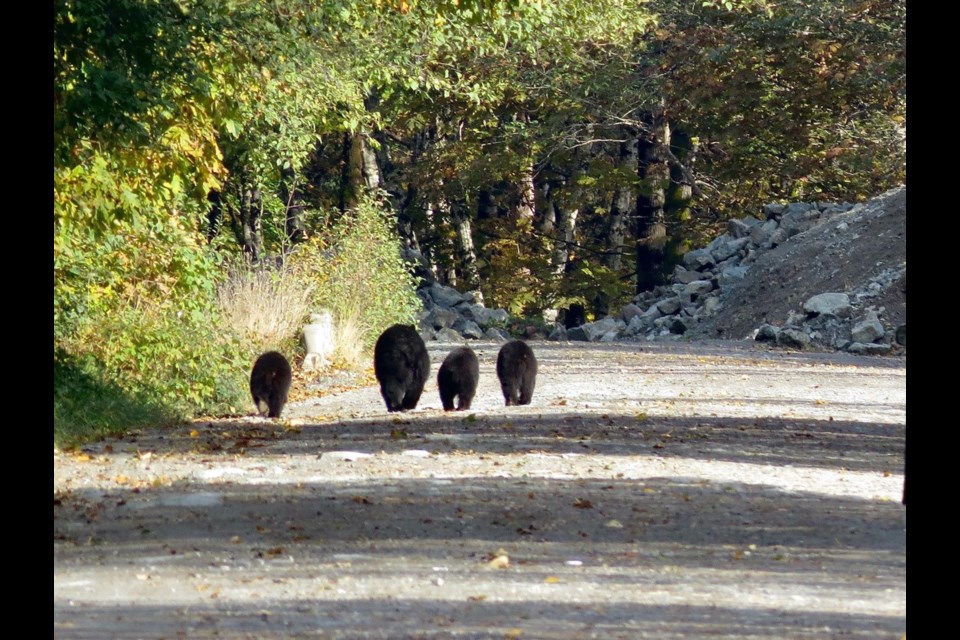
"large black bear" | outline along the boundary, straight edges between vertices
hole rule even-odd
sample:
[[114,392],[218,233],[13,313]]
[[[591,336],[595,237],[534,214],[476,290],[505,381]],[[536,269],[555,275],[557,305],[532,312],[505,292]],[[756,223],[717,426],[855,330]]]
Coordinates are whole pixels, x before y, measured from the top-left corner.
[[454,410],[454,396],[458,397],[456,410],[469,410],[476,392],[479,375],[479,361],[474,351],[466,347],[454,348],[446,357],[439,370],[437,380],[441,401],[445,411]]
[[496,369],[505,400],[506,406],[530,404],[534,390],[538,365],[532,349],[525,343],[519,340],[515,340],[505,344],[501,349],[498,355]]
[[292,379],[292,372],[289,362],[280,352],[270,351],[261,355],[256,361],[251,372],[250,383],[250,389],[253,399],[258,411],[261,415],[266,412],[269,418],[279,418],[288,398],[288,394]]
[[389,412],[410,410],[415,408],[419,400],[429,373],[430,359],[424,342],[415,329],[408,325],[395,324],[384,331],[377,340],[374,353],[374,366],[376,378],[379,382],[382,396]]

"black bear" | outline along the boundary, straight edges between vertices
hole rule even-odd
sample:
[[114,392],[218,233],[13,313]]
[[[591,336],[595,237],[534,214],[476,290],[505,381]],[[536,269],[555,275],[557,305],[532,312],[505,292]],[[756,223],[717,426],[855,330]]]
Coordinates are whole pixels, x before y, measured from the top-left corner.
[[381,393],[389,412],[410,410],[415,408],[419,400],[429,373],[430,359],[424,342],[415,329],[408,325],[395,324],[384,331],[377,340],[374,353],[374,370],[381,389]]
[[505,344],[501,349],[498,355],[496,367],[497,374],[505,400],[506,406],[530,404],[534,389],[538,365],[532,349],[525,343],[519,340],[515,340]]
[[441,402],[445,411],[454,410],[454,396],[458,397],[457,410],[468,410],[475,395],[478,383],[479,373],[479,361],[474,351],[466,347],[454,348],[446,357],[439,370],[437,380]]
[[250,378],[250,391],[258,411],[261,415],[266,412],[269,418],[279,418],[287,401],[292,379],[292,372],[289,362],[280,352],[270,351],[261,355],[256,361],[253,367]]

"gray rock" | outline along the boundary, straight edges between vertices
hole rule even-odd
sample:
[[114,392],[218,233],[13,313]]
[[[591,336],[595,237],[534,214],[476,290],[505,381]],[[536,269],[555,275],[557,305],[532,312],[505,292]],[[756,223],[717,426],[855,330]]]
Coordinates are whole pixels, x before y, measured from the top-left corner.
[[438,306],[432,309],[425,320],[428,325],[434,329],[438,330],[442,328],[452,327],[462,317],[456,311]]
[[710,292],[714,289],[713,283],[709,280],[697,280],[684,286],[683,293],[688,295],[695,299],[698,297]]
[[785,209],[785,205],[772,203],[763,205],[762,212],[766,220],[779,219],[783,214]]
[[652,328],[655,317],[648,314],[644,314],[631,319],[624,331],[625,335],[635,335],[639,333],[644,333]]
[[590,342],[598,341],[605,334],[613,330],[619,330],[627,325],[610,317],[608,317],[597,321],[588,323],[576,328],[580,332],[576,333],[579,337],[582,333],[583,338],[578,337],[574,337],[574,330],[569,330],[568,335],[570,340],[579,340],[584,339]]
[[816,203],[808,203],[796,202],[787,204],[783,212],[783,219],[790,217],[813,215],[819,216],[819,210]]
[[851,330],[851,339],[856,343],[872,343],[884,336],[885,332],[883,325],[880,323],[875,314],[855,324]]
[[619,315],[620,319],[627,323],[629,323],[632,318],[643,314],[643,310],[636,305],[631,303],[624,306]]
[[694,270],[701,270],[716,263],[709,250],[705,248],[690,251],[683,256],[683,264],[687,269]]
[[750,243],[756,246],[761,247],[769,244],[770,239],[778,226],[776,219],[771,219],[759,226],[754,227],[751,231],[750,238]]
[[728,286],[734,282],[742,280],[746,273],[747,273],[748,267],[740,265],[738,266],[727,267],[720,272],[719,279],[719,284],[721,288]]
[[719,245],[712,250],[711,254],[716,263],[720,263],[734,256],[747,246],[750,240],[746,237],[740,237],[742,238],[729,240]]
[[783,232],[785,240],[791,237],[809,229],[818,224],[821,218],[820,212],[813,204],[801,203],[791,203],[787,208],[780,222],[778,230]]
[[504,324],[509,320],[509,315],[505,310],[499,309],[489,309],[481,304],[471,303],[461,303],[454,308],[454,311],[458,312],[465,318],[475,321],[478,325],[485,326]]
[[902,346],[906,346],[906,325],[902,324],[897,327],[895,331],[895,337],[896,343]]
[[567,330],[567,339],[571,341],[580,341],[589,342],[590,340],[588,333],[584,330],[583,325],[579,327],[575,327]]
[[807,316],[796,311],[790,310],[784,323],[784,326],[791,326],[797,328],[804,324]]
[[850,303],[849,296],[845,293],[834,293],[832,292],[819,294],[811,297],[803,304],[803,310],[809,314],[827,314],[842,318],[848,317],[852,310]]
[[740,263],[743,266],[747,266],[756,261],[760,254],[760,252],[752,248],[747,250],[746,254],[742,259]]
[[699,280],[704,278],[704,274],[698,271],[693,270],[693,271],[682,268],[678,265],[675,269],[673,276],[674,281],[679,284],[687,284],[694,281]]
[[482,338],[484,334],[483,331],[476,322],[465,318],[460,318],[453,324],[451,328],[460,333],[463,337],[473,339],[478,339]]
[[659,302],[653,304],[643,313],[641,317],[643,317],[648,324],[652,324],[653,320],[657,318],[662,316],[663,314],[658,307]]
[[423,288],[417,290],[416,293],[417,297],[421,300],[424,310],[428,311],[433,308],[435,304],[427,289]]
[[846,351],[856,354],[865,355],[882,355],[890,352],[892,346],[888,344],[854,342],[846,346]]
[[671,315],[676,313],[680,310],[681,304],[679,297],[673,297],[662,300],[655,305],[659,312],[664,315]]
[[622,329],[618,328],[607,332],[602,335],[599,340],[601,342],[611,342],[616,340],[620,337]]
[[462,343],[464,340],[460,333],[450,328],[445,327],[438,330],[434,335],[434,340],[446,343]]
[[749,236],[749,234],[753,227],[761,224],[761,221],[756,218],[751,216],[740,219],[732,219],[728,221],[727,229],[730,236],[736,239],[745,238]]
[[803,349],[809,346],[810,342],[809,336],[803,330],[788,327],[780,330],[777,334],[776,341],[779,346],[790,348]]
[[506,310],[502,309],[495,309],[490,311],[489,309],[488,322],[501,325],[506,324],[510,318],[509,314]]
[[822,205],[823,217],[831,217],[837,214],[846,212],[853,208],[854,205],[850,203],[841,203],[837,204],[826,204]]
[[761,342],[777,342],[777,337],[780,331],[776,326],[769,324],[764,324],[759,328],[755,337],[755,340]]
[[[483,334],[485,338],[498,342],[506,342],[511,338],[510,334],[504,329],[497,327],[490,327]],[[558,326],[562,328],[562,324]]]
[[441,307],[451,308],[461,302],[473,302],[473,296],[462,294],[455,289],[441,285],[437,282],[434,282],[426,289],[434,302]]
[[719,311],[723,306],[721,301],[718,296],[712,295],[705,298],[699,312],[695,317],[707,317]]
[[769,239],[764,245],[766,247],[768,244],[771,248],[778,246],[784,242],[789,238],[788,234],[786,230],[782,228],[779,228],[772,233]]
[[564,341],[568,340],[567,330],[563,325],[559,323],[555,323],[553,328],[548,336],[548,340],[555,341]]

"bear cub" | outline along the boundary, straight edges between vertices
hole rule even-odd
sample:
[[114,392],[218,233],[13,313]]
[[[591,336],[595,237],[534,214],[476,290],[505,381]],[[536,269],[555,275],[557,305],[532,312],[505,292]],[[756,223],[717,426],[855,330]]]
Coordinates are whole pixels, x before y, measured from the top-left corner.
[[460,347],[452,350],[445,358],[438,372],[437,382],[444,411],[454,410],[454,397],[458,397],[456,410],[469,410],[476,392],[479,375],[479,361],[474,351],[466,347]]
[[497,358],[496,370],[505,400],[506,406],[530,404],[534,390],[538,365],[532,349],[525,342],[515,340],[507,343],[501,348]]
[[253,367],[250,378],[250,391],[252,395],[253,401],[261,415],[265,413],[271,418],[279,418],[288,398],[288,394],[292,380],[292,372],[290,364],[280,352],[270,351],[261,355],[256,361]]
[[379,337],[375,345],[374,356],[374,365],[375,375],[380,385],[381,393],[389,412],[412,410],[416,407],[429,374],[430,360],[424,341],[413,327],[408,325],[395,324],[384,331]]

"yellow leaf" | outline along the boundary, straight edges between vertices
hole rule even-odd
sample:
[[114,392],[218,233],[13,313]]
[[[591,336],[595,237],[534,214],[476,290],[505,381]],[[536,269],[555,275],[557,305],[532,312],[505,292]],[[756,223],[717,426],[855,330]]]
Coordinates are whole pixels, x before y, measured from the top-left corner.
[[199,436],[199,431],[198,431],[195,429],[194,429],[190,431],[190,437],[195,438]]
[[547,576],[549,577],[545,578],[544,582],[548,584],[555,584],[560,582],[560,578],[553,576]]

